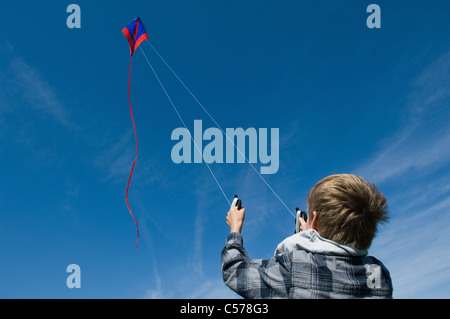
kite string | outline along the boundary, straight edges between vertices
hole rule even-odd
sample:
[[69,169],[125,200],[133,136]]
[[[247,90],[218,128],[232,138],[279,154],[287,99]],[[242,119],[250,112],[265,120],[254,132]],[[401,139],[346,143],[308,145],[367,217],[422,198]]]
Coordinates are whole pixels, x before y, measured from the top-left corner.
[[[169,95],[164,86],[160,80],[157,74],[152,65],[148,59],[145,53],[142,49],[143,48],[139,47],[144,57],[152,71],[158,82],[165,94],[169,102],[176,113],[178,117],[188,132],[189,130],[183,119],[180,114]],[[230,202],[221,185],[212,170],[209,165],[206,161],[203,161],[206,165],[211,174],[222,193],[224,197],[231,207],[231,202]],[[197,150],[200,154],[202,153],[194,139],[190,133],[189,134]]]
[[[262,176],[254,166],[248,159],[245,155],[236,145],[217,122],[214,118],[200,102],[187,86],[170,66],[163,58],[150,42],[150,40],[146,41],[161,60],[182,85],[192,97],[199,105],[208,116],[215,124],[232,144],[240,154],[244,157],[246,162],[250,165],[255,172],[266,185],[284,206],[289,213],[295,218],[295,216],[285,203],[270,185]],[[148,60],[144,52],[141,47],[141,50],[148,63]]]
[[126,190],[126,200],[127,206],[132,217],[136,225],[137,231],[136,251],[138,249],[139,235],[139,229],[137,221],[130,207],[128,199],[128,193],[132,175],[137,158],[138,154],[138,141],[135,124],[131,105],[131,78],[132,56],[131,54],[130,58],[129,77],[128,86],[129,104],[132,122],[136,139],[136,156],[133,162],[130,173]]

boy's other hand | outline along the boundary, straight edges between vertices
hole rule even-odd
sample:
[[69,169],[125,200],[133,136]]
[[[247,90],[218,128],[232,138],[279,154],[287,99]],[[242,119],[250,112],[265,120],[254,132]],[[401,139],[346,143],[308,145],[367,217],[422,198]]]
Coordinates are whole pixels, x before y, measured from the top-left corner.
[[234,232],[241,233],[243,224],[245,217],[245,208],[241,208],[240,210],[235,206],[236,207],[231,207],[227,215],[226,221],[227,223],[230,228],[230,232],[232,233]]

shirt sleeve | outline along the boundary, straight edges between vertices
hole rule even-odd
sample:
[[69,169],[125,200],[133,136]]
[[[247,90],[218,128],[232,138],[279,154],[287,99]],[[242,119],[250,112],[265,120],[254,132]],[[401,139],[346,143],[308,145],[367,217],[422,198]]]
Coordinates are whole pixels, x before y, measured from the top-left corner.
[[290,267],[291,262],[288,254],[277,255],[269,259],[250,259],[243,245],[243,237],[238,233],[230,233],[227,238],[226,244],[222,251],[222,269],[223,279],[226,285],[244,298],[254,299],[269,298],[288,298],[291,285]]

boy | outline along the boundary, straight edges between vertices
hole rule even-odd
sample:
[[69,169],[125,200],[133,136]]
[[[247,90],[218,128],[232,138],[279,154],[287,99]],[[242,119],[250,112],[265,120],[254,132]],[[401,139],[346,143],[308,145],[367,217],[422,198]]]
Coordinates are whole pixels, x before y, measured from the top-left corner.
[[225,284],[245,298],[392,298],[393,287],[389,272],[380,261],[373,257],[367,256],[367,251],[377,231],[378,223],[387,221],[388,217],[386,198],[375,186],[361,177],[349,174],[339,174],[326,177],[317,183],[311,190],[307,198],[308,216],[307,222],[300,217],[301,231],[287,238],[279,244],[275,252],[275,256],[267,260],[249,258],[243,244],[241,232],[245,214],[245,208],[232,207],[227,216],[227,223],[231,230],[222,253],[222,271]]

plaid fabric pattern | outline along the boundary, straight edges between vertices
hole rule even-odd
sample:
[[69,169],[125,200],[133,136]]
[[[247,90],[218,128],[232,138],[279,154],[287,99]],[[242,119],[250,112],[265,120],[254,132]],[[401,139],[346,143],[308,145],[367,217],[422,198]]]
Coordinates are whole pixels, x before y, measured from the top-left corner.
[[367,256],[358,257],[352,256],[337,256],[313,253],[304,250],[300,250],[278,255],[266,260],[260,259],[250,259],[243,245],[243,237],[238,233],[230,233],[227,238],[226,244],[222,252],[222,273],[225,284],[244,298],[254,299],[277,298],[290,298],[294,299],[305,298],[392,298],[393,288],[389,272],[380,261],[373,257]]

